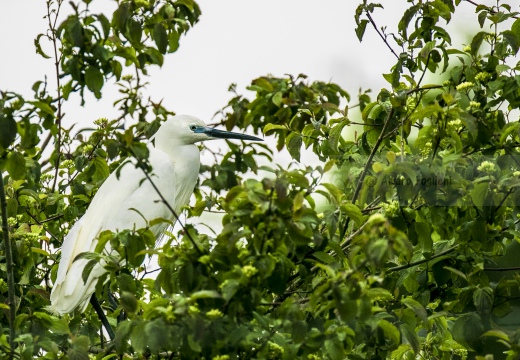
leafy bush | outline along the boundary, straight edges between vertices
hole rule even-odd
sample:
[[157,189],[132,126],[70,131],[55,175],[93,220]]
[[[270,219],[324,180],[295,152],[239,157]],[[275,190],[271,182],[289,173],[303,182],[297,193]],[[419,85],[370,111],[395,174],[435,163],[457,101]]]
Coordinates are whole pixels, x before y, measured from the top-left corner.
[[[108,342],[93,308],[58,318],[45,311],[59,260],[61,242],[71,225],[84,213],[101,182],[129,156],[145,162],[149,153],[144,143],[173,112],[140,96],[144,84],[140,79],[151,65],[162,65],[164,54],[177,51],[180,36],[196,23],[201,12],[194,0],[121,0],[112,16],[88,12],[89,1],[72,3],[75,12],[60,23],[57,16],[63,3],[48,0],[49,30],[34,41],[39,54],[55,59],[57,94],[49,94],[44,82],[36,81],[32,100],[7,91],[0,92],[0,193],[3,231],[0,289],[1,353],[9,358],[88,358],[277,359],[466,358],[491,354],[499,358],[516,359],[520,354],[519,319],[518,232],[520,121],[520,64],[515,63],[520,45],[520,15],[504,2],[489,7],[465,0],[464,6],[474,5],[481,30],[462,49],[454,45],[445,24],[456,20],[461,0],[411,1],[393,34],[375,23],[383,6],[365,1],[356,9],[357,35],[360,41],[366,31],[376,31],[396,63],[384,76],[389,85],[372,98],[367,90],[353,98],[336,84],[309,80],[303,75],[280,78],[264,76],[251,81],[252,98],[236,94],[221,111],[223,125],[273,136],[278,141],[275,149],[263,144],[232,144],[226,154],[215,153],[215,163],[203,165],[193,207],[186,210],[191,217],[208,210],[222,212],[222,231],[212,237],[201,234],[192,225],[184,225],[178,233],[168,233],[158,249],[148,228],[100,234],[101,241],[109,241],[120,256],[105,257],[109,271],[96,290],[116,337]],[[94,120],[95,129],[75,131],[62,126],[62,106],[72,92],[92,92],[98,99],[112,77],[121,89],[120,118]],[[305,147],[317,155],[321,162],[315,167],[263,165],[285,147],[297,164]],[[155,254],[160,268],[152,278],[144,255]],[[56,53],[45,55],[39,42],[48,37]],[[95,263],[105,254],[84,254]],[[131,69],[137,76],[124,75]]]

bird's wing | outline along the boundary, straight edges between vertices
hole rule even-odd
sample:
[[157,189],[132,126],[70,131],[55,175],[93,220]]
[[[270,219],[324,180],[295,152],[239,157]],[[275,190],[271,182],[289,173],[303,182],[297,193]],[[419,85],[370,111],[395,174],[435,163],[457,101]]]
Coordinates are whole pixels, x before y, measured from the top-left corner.
[[64,239],[61,250],[61,257],[56,282],[58,284],[64,281],[66,275],[72,263],[76,256],[83,252],[90,251],[92,243],[101,230],[107,217],[112,217],[116,206],[122,202],[134,192],[139,187],[139,182],[138,177],[144,175],[139,173],[140,170],[135,168],[133,164],[126,163],[121,169],[119,180],[114,172],[108,177],[99,189],[83,217],[76,222]]
[[[61,252],[62,253],[55,285],[60,285],[68,278],[69,280],[64,288],[66,296],[76,291],[76,283],[81,282],[81,272],[76,272],[84,268],[83,261],[72,262],[81,253],[95,250],[99,233],[104,230],[119,231],[126,229],[139,228],[146,226],[143,216],[148,221],[161,217],[171,218],[166,207],[162,202],[151,184],[146,178],[142,170],[137,168],[132,164],[125,164],[122,168],[118,179],[115,172],[110,175],[97,192],[88,209],[81,219],[74,225],[64,240]],[[175,202],[175,177],[174,164],[167,155],[152,148],[149,159],[154,167],[150,176],[168,202]],[[137,209],[138,212],[130,209]]]

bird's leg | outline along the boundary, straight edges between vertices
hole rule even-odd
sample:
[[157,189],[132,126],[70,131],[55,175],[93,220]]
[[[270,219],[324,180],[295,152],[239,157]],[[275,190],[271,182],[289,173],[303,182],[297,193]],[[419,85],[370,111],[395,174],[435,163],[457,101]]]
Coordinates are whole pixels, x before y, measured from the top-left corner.
[[115,334],[107,319],[99,302],[94,293],[92,296],[90,301],[98,316],[106,330],[109,336],[112,341],[115,339]]

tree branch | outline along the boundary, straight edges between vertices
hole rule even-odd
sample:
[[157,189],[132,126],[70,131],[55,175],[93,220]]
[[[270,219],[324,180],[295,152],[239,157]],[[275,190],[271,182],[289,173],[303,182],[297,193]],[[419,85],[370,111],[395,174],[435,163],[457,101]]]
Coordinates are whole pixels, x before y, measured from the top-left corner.
[[59,61],[57,43],[56,30],[56,26],[59,13],[62,2],[62,0],[57,0],[57,7],[53,24],[51,21],[51,1],[49,0],[47,2],[47,13],[48,23],[49,29],[52,35],[50,39],[53,45],[55,70],[57,89],[58,96],[57,99],[58,115],[57,113],[56,123],[58,126],[58,137],[56,145],[56,149],[57,155],[55,167],[55,174],[52,187],[52,192],[54,192],[56,187],[58,176],[59,166],[61,155],[61,140],[62,126],[61,122],[62,118],[62,100],[60,79],[59,68]]
[[399,55],[394,51],[388,42],[385,36],[380,32],[371,16],[369,12],[367,10],[366,14],[371,24],[381,38],[392,53],[397,59],[399,59]]
[[520,270],[520,267],[509,267],[507,268],[485,268],[484,271],[493,271],[497,272],[506,271],[515,271]]
[[[180,224],[188,238],[189,239],[196,250],[200,255],[203,255],[203,251],[200,249],[188,230],[187,230],[185,226],[181,221],[177,213],[168,202],[164,197],[151,178],[145,169],[141,166],[139,166],[144,173],[147,179],[151,184],[154,189],[168,209],[174,216],[177,222]],[[137,164],[140,165],[140,163]]]
[[8,318],[9,320],[9,344],[10,348],[9,359],[12,360],[14,357],[15,342],[14,341],[16,336],[15,329],[16,303],[15,294],[14,273],[12,251],[11,243],[9,237],[9,232],[7,218],[7,205],[2,173],[0,171],[0,204],[1,210],[2,228],[4,247],[6,262],[6,266],[8,290],[9,312]]
[[[363,182],[373,158],[379,147],[381,143],[384,138],[385,134],[391,119],[394,113],[393,107],[388,114],[380,134],[370,154],[366,164],[361,175],[355,190],[354,195],[352,199],[352,204],[355,204],[361,190]],[[345,236],[349,223],[350,218],[347,218],[344,226],[340,234],[340,241]]]
[[445,255],[450,253],[454,251],[458,246],[456,245],[430,257],[403,265],[390,268],[387,271],[387,273],[403,270],[414,266],[422,264],[434,259]]

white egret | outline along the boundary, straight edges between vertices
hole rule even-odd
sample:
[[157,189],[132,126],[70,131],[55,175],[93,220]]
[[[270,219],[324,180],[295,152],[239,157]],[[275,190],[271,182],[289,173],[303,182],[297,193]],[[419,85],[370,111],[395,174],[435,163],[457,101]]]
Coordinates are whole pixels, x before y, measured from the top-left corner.
[[[148,221],[159,218],[169,219],[175,221],[174,217],[142,170],[130,164],[121,167],[119,178],[113,172],[106,180],[99,189],[85,213],[72,227],[63,241],[57,277],[51,293],[49,311],[58,314],[64,314],[72,312],[77,308],[84,310],[88,304],[99,279],[106,271],[101,263],[97,264],[90,273],[85,283],[82,279],[82,272],[88,262],[87,258],[73,261],[81,253],[94,251],[98,242],[98,237],[101,232],[107,230],[115,232],[127,229],[136,229],[146,227],[146,222],[143,217]],[[221,138],[228,139],[263,140],[257,137],[214,129],[206,126],[201,120],[191,116],[179,115],[171,118],[164,122],[155,135],[155,146],[150,145],[149,161],[152,166],[150,177],[164,198],[177,214],[188,201],[194,189],[200,169],[200,156],[198,148],[195,143],[206,140]],[[157,238],[165,230],[166,225],[156,225],[152,228]],[[110,243],[104,251],[111,252]]]

